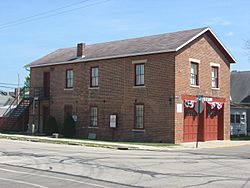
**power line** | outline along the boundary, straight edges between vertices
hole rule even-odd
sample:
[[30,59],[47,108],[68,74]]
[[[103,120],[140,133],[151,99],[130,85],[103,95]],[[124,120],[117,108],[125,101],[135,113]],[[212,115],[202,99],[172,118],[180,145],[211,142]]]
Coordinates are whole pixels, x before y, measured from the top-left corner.
[[73,6],[84,3],[84,2],[91,1],[89,0],[85,0],[83,1],[82,1],[74,3],[61,7],[54,9],[49,10],[44,12],[40,12],[40,13],[25,17],[20,18],[16,20],[11,21],[1,24],[0,23],[0,27],[8,25],[19,22],[25,20],[32,18],[41,16],[42,15],[46,14],[60,10]]
[[0,84],[0,88],[12,89],[16,89],[16,87],[5,86],[1,86]]
[[17,85],[19,84],[9,83],[0,82],[1,85],[5,85],[14,86],[19,86]]
[[0,30],[13,26],[22,24],[30,22],[39,20],[50,17],[56,16],[62,14],[63,14],[74,11],[80,9],[81,9],[89,7],[103,3],[110,1],[112,0],[105,0],[103,1],[99,1],[94,3],[79,7],[68,10],[62,11],[54,14],[50,14],[46,16],[41,16],[37,18],[31,19],[33,18],[31,15],[31,18],[26,20],[11,24],[1,27],[0,26]]

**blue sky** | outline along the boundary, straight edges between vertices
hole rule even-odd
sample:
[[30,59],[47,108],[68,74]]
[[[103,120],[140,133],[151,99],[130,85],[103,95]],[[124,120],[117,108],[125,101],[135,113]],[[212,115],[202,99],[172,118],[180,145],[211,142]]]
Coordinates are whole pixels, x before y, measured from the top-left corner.
[[[207,26],[210,26],[212,29],[233,55],[236,59],[238,63],[231,66],[231,69],[242,70],[250,70],[250,61],[248,60],[247,51],[244,49],[246,40],[250,39],[250,0],[211,0],[207,1],[193,0],[120,0],[86,0],[84,3],[83,0],[22,0],[12,0],[10,1],[0,1],[0,61],[1,65],[0,74],[0,82],[17,83],[17,75],[20,74],[22,84],[27,72],[23,66],[56,49],[75,46],[78,42],[84,42],[88,44],[114,40],[130,38],[156,34]],[[40,13],[66,6],[77,2],[83,2],[73,6],[50,13],[45,16],[65,11],[69,12],[29,22],[23,21],[23,23],[15,25],[9,25],[3,28],[3,24]],[[73,9],[77,10],[69,11]]]

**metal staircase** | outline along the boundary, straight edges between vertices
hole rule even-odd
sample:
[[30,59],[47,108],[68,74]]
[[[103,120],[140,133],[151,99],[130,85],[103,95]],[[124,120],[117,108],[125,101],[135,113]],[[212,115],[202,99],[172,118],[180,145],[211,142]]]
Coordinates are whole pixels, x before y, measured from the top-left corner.
[[24,126],[17,125],[21,122],[24,121],[25,115],[26,117],[29,111],[29,108],[32,103],[33,99],[31,98],[23,92],[18,95],[9,106],[8,108],[3,115],[3,119],[1,127],[1,131],[6,131],[10,132],[17,131],[24,131]]
[[41,87],[38,87],[34,88],[27,88],[21,92],[9,106],[8,108],[3,115],[0,127],[0,131],[5,132],[15,132],[26,131],[29,115],[29,109],[32,104],[35,104],[35,101],[48,100],[50,99],[50,89],[49,87],[45,88]]

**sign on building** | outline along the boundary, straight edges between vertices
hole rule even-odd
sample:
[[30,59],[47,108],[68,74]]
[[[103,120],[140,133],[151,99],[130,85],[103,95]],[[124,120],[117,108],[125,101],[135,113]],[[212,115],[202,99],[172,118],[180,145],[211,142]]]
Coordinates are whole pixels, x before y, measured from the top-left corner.
[[113,114],[114,115],[110,115],[110,128],[116,128],[117,126],[117,116]]

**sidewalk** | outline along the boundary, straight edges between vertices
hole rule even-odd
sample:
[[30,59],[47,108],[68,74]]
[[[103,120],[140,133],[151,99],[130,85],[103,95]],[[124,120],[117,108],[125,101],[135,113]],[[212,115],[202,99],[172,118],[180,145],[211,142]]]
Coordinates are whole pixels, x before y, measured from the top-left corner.
[[[219,140],[215,141],[210,141],[202,142],[198,142],[198,148],[214,148],[231,147],[247,145],[250,145],[250,140],[248,141],[243,141],[237,140],[239,141],[222,140]],[[182,143],[181,146],[183,148],[196,148],[196,142],[190,142],[186,143]]]
[[[175,150],[192,149],[196,149],[196,142],[183,143],[179,145],[167,146],[148,146],[145,142],[145,144],[128,143],[110,142],[106,141],[88,140],[74,139],[58,138],[54,138],[42,136],[31,136],[27,135],[9,134],[1,134],[0,132],[0,138],[4,139],[19,140],[25,141],[40,142],[59,144],[77,145],[82,146],[97,147],[101,147],[115,149],[119,149],[128,150],[126,149],[135,150],[147,150],[164,151]],[[237,146],[250,145],[250,141],[208,141],[206,142],[199,142],[198,144],[198,148],[200,149],[209,148],[213,148],[232,147]]]
[[126,150],[128,149],[143,150],[168,150],[171,148],[179,147],[178,145],[168,146],[150,146],[138,144],[138,145],[134,143],[134,142],[130,144],[128,143],[111,142],[107,141],[89,140],[79,139],[56,138],[49,137],[43,136],[32,136],[28,135],[8,134],[4,134],[0,133],[0,138],[6,139],[17,140],[28,141],[37,142],[41,142],[59,144],[77,145],[81,146],[98,147]]

